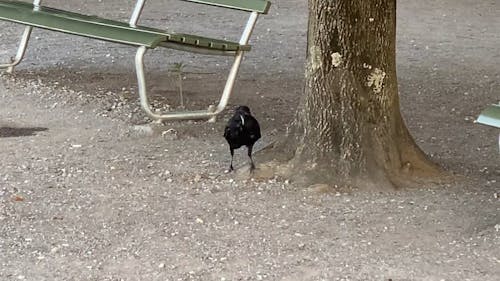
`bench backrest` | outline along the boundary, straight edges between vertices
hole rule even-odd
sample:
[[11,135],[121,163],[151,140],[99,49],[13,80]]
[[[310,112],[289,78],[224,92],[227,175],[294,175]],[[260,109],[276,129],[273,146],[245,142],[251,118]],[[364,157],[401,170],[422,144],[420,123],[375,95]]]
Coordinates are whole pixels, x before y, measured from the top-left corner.
[[185,1],[191,2],[229,8],[246,11],[253,12],[257,12],[263,14],[267,14],[271,3],[265,0],[182,0]]

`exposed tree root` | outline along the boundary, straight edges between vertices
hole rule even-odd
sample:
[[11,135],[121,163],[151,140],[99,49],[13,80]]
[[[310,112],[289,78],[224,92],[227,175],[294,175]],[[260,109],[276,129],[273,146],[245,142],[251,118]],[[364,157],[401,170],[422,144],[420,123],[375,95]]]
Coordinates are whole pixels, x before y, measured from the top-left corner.
[[407,160],[398,170],[394,170],[389,172],[382,167],[375,166],[367,167],[365,172],[354,175],[348,176],[340,174],[336,171],[335,163],[323,163],[302,161],[297,157],[291,157],[289,152],[285,152],[279,141],[275,147],[270,147],[257,154],[257,158],[261,164],[257,165],[257,169],[251,173],[244,169],[238,172],[240,178],[252,178],[260,180],[264,180],[278,177],[279,178],[290,180],[293,184],[314,190],[317,193],[327,193],[329,186],[332,191],[368,191],[383,192],[416,188],[431,188],[441,186],[454,181],[456,177],[448,173],[426,158],[424,154],[418,157],[415,157],[418,153],[406,158]]

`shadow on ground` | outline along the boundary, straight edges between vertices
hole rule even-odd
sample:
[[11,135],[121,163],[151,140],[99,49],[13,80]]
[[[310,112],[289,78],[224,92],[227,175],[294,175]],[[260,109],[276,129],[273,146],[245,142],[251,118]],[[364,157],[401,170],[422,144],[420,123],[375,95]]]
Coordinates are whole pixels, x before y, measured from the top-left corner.
[[49,130],[47,128],[39,127],[21,127],[19,128],[15,127],[3,126],[1,127],[0,128],[0,138],[14,137],[33,136],[38,132]]

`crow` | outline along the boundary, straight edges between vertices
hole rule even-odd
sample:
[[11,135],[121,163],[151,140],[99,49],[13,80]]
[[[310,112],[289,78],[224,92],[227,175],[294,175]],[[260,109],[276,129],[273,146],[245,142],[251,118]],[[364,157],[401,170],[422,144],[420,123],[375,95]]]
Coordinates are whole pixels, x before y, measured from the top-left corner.
[[252,116],[248,106],[240,106],[235,109],[235,113],[229,120],[224,131],[224,137],[227,141],[230,149],[231,157],[230,171],[234,170],[233,165],[234,150],[246,145],[248,150],[248,154],[251,164],[250,168],[252,171],[255,167],[252,157],[252,152],[253,146],[257,140],[259,140],[261,136],[260,127],[258,121]]

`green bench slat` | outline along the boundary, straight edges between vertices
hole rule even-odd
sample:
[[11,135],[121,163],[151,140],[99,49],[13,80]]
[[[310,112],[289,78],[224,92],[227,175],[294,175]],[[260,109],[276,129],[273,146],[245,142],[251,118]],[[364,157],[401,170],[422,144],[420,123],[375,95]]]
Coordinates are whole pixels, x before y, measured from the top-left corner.
[[258,12],[263,14],[267,14],[271,4],[269,1],[261,0],[183,0],[186,1],[211,5],[229,8],[234,9],[242,10],[252,12]]
[[136,30],[129,31],[114,27],[97,25],[92,23],[74,20],[62,17],[41,11],[33,11],[33,6],[17,5],[17,2],[4,1],[0,1],[0,19],[6,20],[22,24],[27,24],[33,26],[62,32],[100,39],[115,42],[132,45],[145,46],[152,48],[156,47],[160,42],[165,40],[167,37],[156,34],[147,33]]
[[[48,7],[42,7],[41,10],[48,13],[53,14],[70,19],[96,24],[99,24],[112,27],[118,27],[130,30],[139,30],[143,32],[148,32],[166,37],[166,42],[170,42],[201,47],[212,49],[220,50],[235,51],[239,50],[248,51],[251,49],[249,45],[239,45],[239,43],[229,41],[210,38],[194,35],[170,32],[168,33],[160,29],[152,28],[143,26],[131,27],[128,23],[106,19],[95,16],[85,15],[80,14]],[[28,4],[30,9],[33,6]]]
[[250,46],[246,45],[244,46],[234,42],[209,38],[200,36],[176,33],[168,33],[158,29],[139,26],[135,28],[124,22],[106,19],[95,16],[84,15],[48,7],[42,7],[37,11],[33,11],[33,5],[25,2],[0,0],[0,19],[18,23],[56,31],[125,44],[139,46],[145,46],[149,48],[154,48],[158,46],[164,46],[162,43],[168,42],[180,45],[185,45],[216,50],[231,51],[241,50],[246,51],[250,50]]
[[500,105],[491,105],[484,109],[478,117],[476,121],[478,123],[491,126],[498,128],[500,128]]

